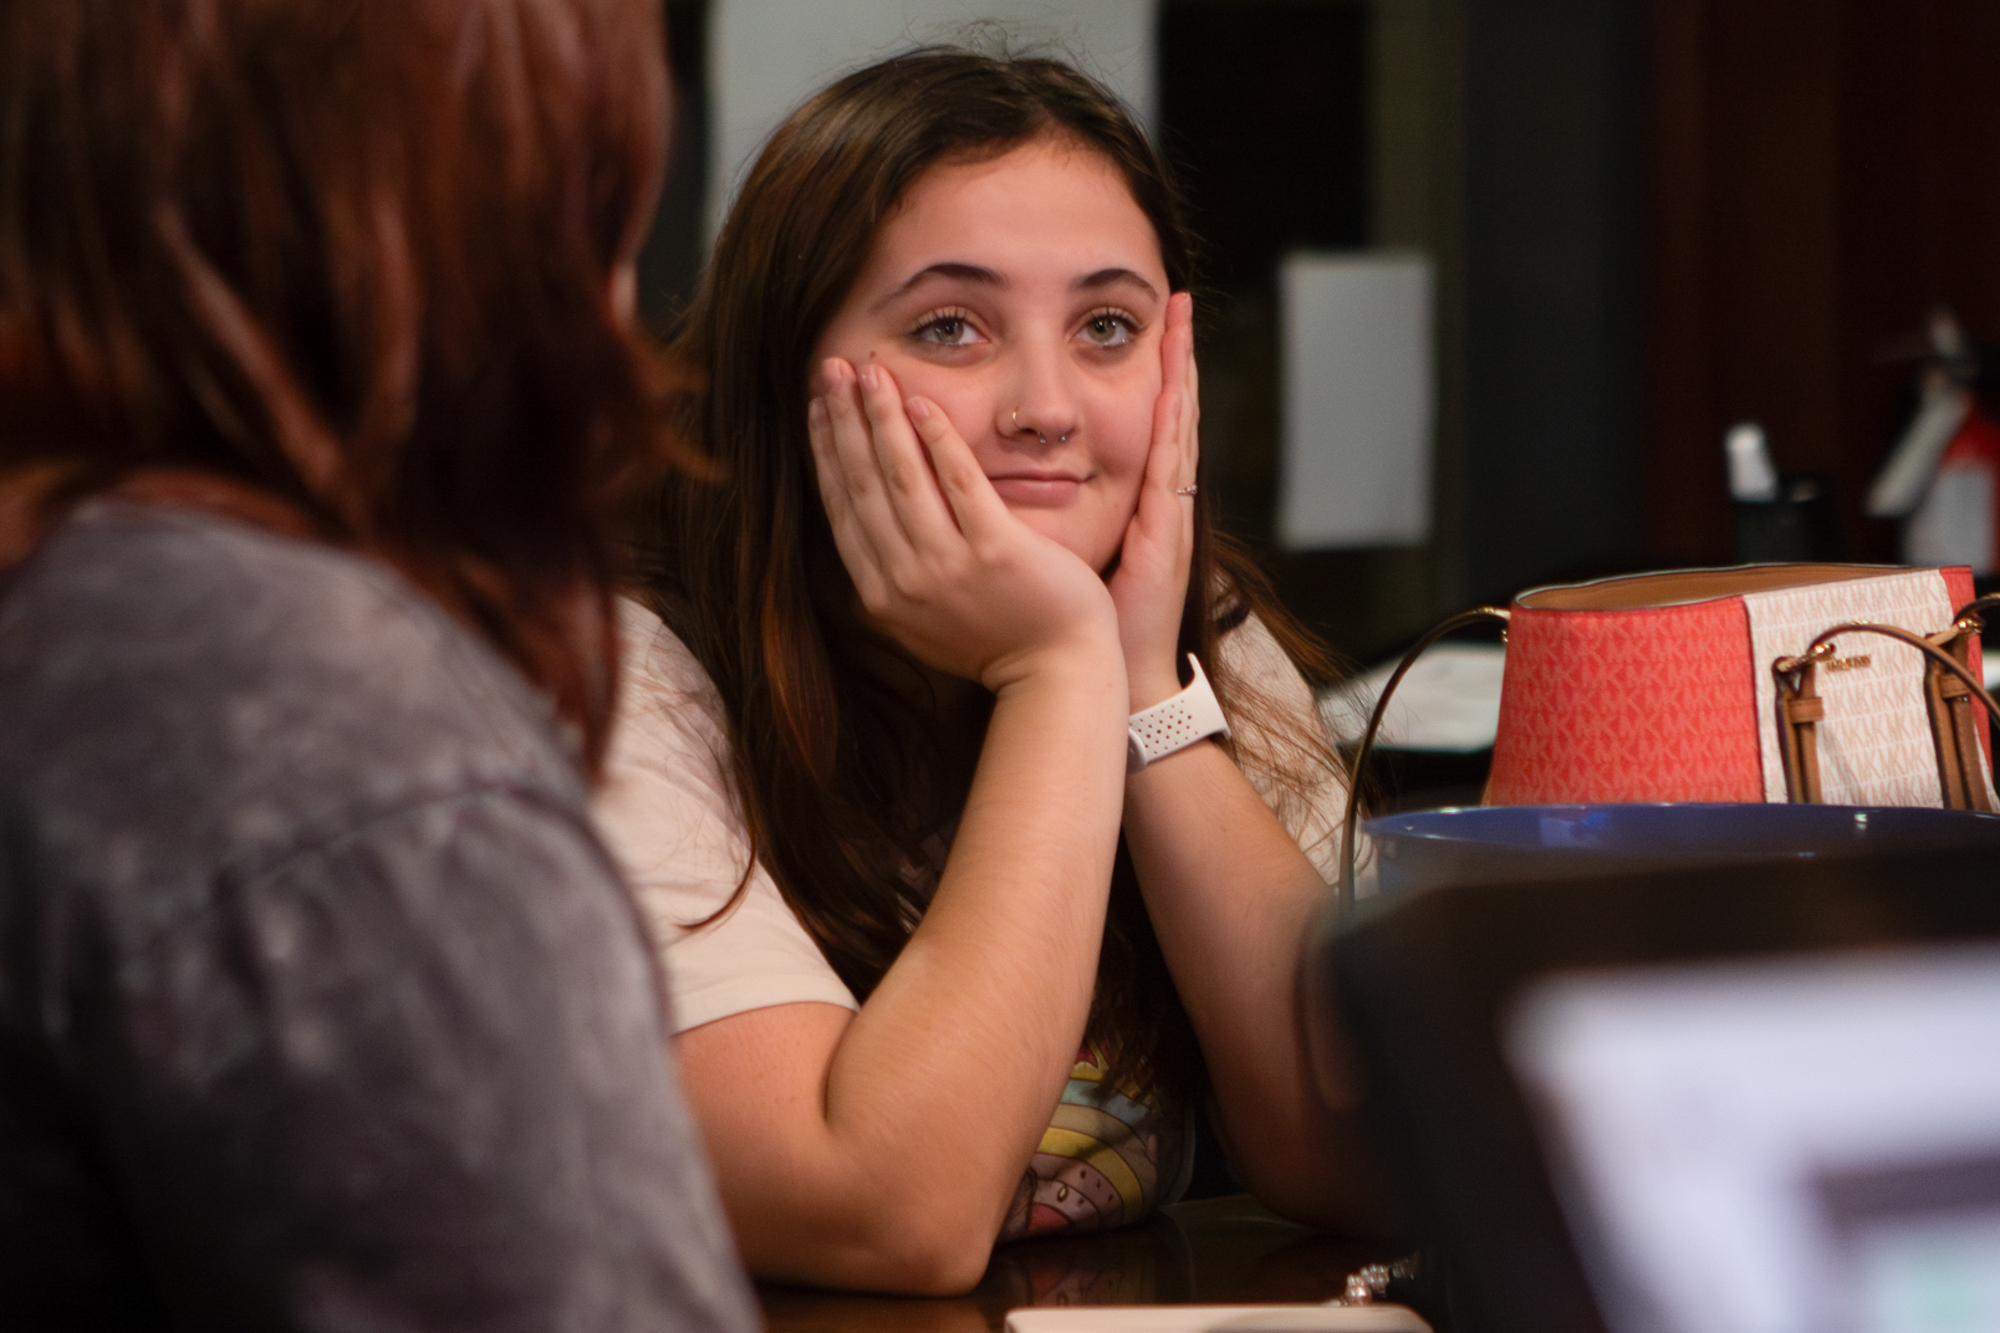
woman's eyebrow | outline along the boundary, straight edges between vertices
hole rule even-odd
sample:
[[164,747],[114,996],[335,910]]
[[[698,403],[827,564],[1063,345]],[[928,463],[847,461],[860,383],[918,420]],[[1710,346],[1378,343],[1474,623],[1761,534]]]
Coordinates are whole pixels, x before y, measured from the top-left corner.
[[1141,275],[1129,269],[1113,267],[1100,270],[1079,278],[1072,285],[1075,291],[1088,291],[1125,283],[1135,284],[1157,299],[1158,293],[1154,286]]
[[878,311],[931,277],[944,277],[1004,288],[1008,285],[1006,278],[996,271],[972,264],[952,261],[929,264],[874,303],[872,309]]

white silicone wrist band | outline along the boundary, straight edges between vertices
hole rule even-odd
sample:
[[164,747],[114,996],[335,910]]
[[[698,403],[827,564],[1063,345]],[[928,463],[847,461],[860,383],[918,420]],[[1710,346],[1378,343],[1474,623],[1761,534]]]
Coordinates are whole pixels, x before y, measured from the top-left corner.
[[1209,681],[1194,653],[1187,656],[1193,670],[1193,682],[1179,693],[1132,716],[1128,719],[1128,772],[1136,773],[1155,761],[1215,734],[1229,735],[1228,725]]

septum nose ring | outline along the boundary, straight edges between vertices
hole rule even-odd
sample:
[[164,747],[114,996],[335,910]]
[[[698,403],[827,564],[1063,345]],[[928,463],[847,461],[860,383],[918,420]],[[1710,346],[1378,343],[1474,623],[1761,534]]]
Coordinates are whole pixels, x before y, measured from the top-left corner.
[[[1022,427],[1018,419],[1018,406],[1010,412],[1010,418],[1014,427],[1018,431],[1024,429],[1032,429]],[[1071,431],[1066,431],[1057,437],[1057,443],[1066,443],[1073,433],[1073,427]],[[1037,429],[1035,432],[1039,446],[1046,446],[1049,442],[1045,436]]]

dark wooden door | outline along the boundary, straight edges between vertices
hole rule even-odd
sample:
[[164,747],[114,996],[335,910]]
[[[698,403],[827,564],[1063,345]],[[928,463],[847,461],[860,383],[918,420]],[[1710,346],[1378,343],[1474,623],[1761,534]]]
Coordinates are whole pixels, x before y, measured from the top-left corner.
[[1644,498],[1649,555],[1666,563],[1717,563],[1734,555],[1720,439],[1730,422],[1753,418],[1765,424],[1781,471],[1825,475],[1839,487],[1851,555],[1891,559],[1895,529],[1861,515],[1858,503],[1900,424],[1912,368],[1889,358],[1921,330],[1930,307],[1948,304],[1976,339],[2000,341],[2000,5],[1990,0],[1653,0],[1650,10],[1647,417]]

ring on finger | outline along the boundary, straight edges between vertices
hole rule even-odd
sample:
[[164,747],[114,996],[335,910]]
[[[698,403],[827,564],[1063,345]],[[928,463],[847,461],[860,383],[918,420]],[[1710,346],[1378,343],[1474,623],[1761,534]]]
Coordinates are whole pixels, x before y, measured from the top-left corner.
[[1198,483],[1192,483],[1185,487],[1176,488],[1173,493],[1178,496],[1191,497],[1197,494],[1198,490]]

